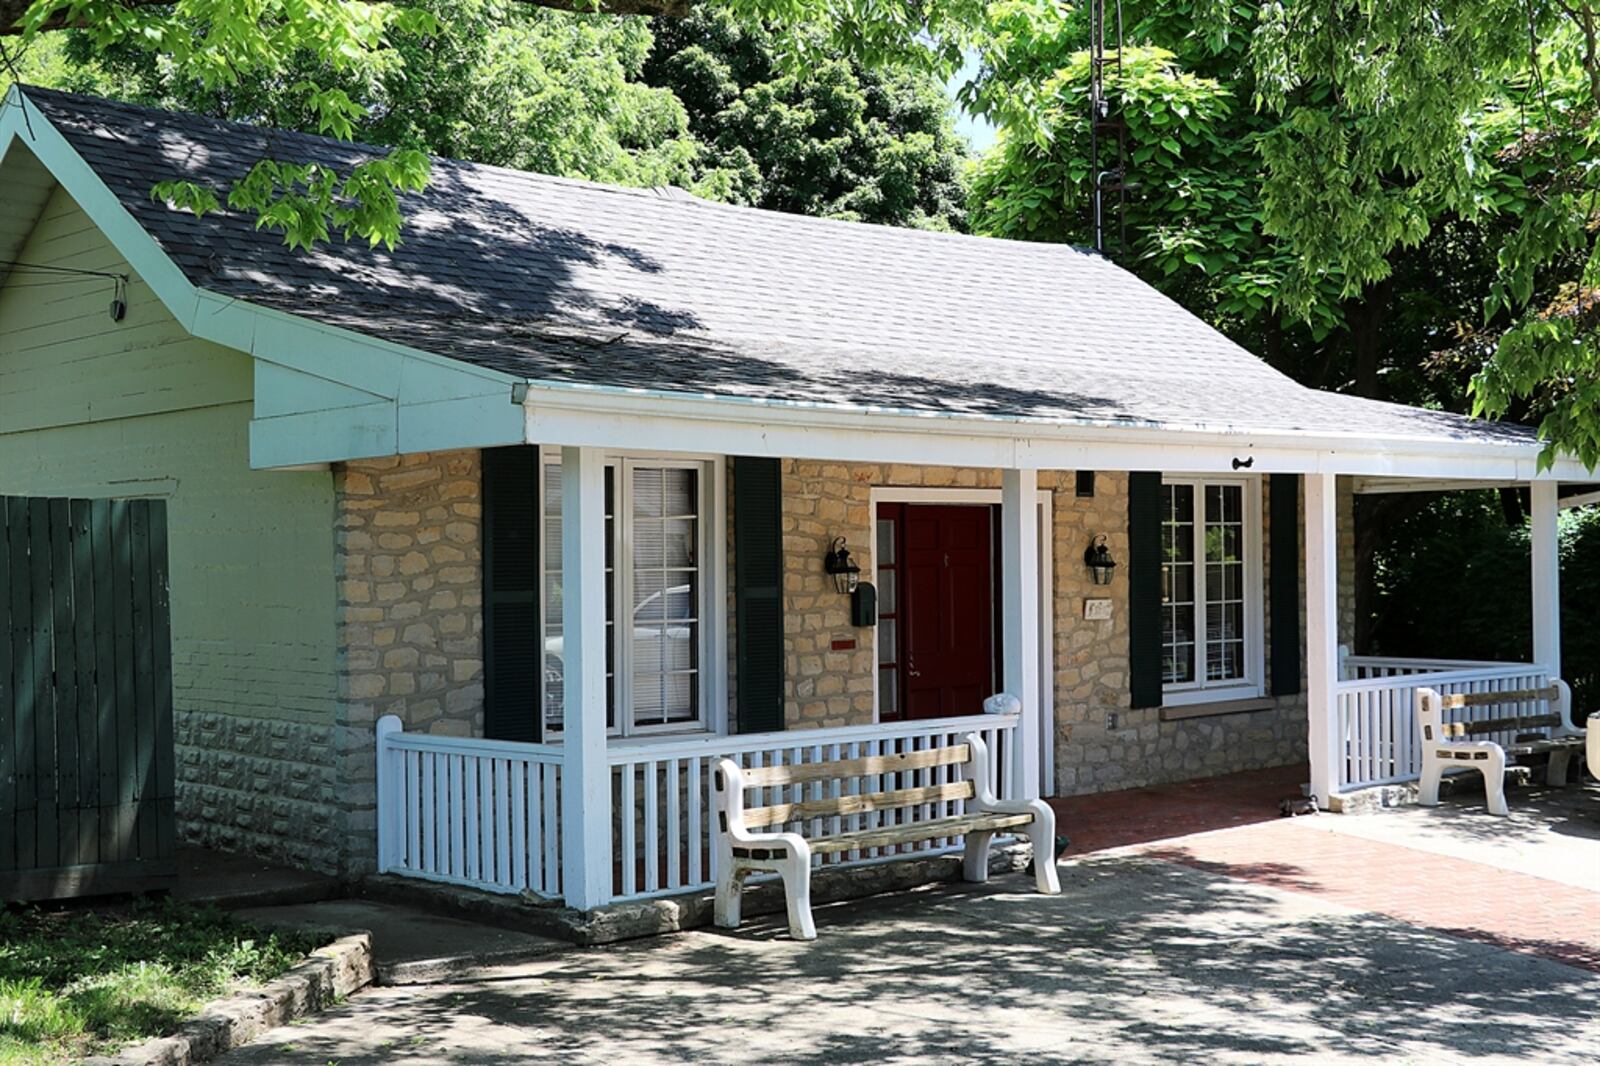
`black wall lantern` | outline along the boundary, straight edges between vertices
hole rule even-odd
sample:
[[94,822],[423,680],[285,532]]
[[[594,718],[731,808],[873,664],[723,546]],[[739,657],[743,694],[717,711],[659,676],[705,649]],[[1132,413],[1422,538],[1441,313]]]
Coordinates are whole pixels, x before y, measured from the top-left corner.
[[845,542],[845,537],[835,537],[824,560],[825,571],[834,576],[837,590],[843,594],[853,593],[859,585],[861,569],[851,558]]
[[1109,585],[1112,581],[1117,564],[1112,557],[1106,544],[1107,536],[1103,534],[1094,537],[1085,552],[1084,559],[1091,575],[1093,584],[1099,586]]

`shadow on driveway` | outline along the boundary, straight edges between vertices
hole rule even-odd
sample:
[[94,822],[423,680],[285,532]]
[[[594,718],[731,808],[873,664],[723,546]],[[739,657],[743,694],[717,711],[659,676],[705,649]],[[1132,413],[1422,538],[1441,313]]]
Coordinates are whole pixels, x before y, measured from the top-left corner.
[[1003,878],[989,886],[945,887],[818,909],[819,941],[789,942],[776,920],[751,922],[737,934],[695,933],[573,953],[488,982],[367,991],[306,1025],[282,1029],[223,1060],[229,1063],[492,1063],[522,1061],[596,1062],[1193,1062],[1352,1061],[1374,1057],[1428,1062],[1589,1062],[1600,1035],[1600,978],[1580,970],[1183,866],[1119,856],[1063,868],[1064,895],[1039,897],[1019,878]]

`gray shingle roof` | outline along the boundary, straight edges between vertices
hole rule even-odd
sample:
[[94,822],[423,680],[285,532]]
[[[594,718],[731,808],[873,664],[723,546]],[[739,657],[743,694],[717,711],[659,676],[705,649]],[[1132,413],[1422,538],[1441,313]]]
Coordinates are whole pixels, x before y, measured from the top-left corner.
[[630,190],[439,158],[429,190],[406,198],[403,243],[392,253],[340,241],[309,254],[293,251],[242,214],[224,211],[198,219],[151,201],[150,187],[171,177],[226,184],[262,157],[348,165],[378,151],[335,141],[32,88],[26,92],[196,286],[530,379],[793,401],[868,405],[933,412],[1224,430],[1499,441],[1527,439],[1528,430],[1309,390],[1284,376],[1127,272],[1090,252],[1068,246],[929,233],[725,206],[651,190]]

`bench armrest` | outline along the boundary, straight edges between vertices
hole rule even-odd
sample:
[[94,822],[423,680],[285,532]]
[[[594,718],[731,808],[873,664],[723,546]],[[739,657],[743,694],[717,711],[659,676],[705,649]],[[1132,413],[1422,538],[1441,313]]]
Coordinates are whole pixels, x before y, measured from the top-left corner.
[[731,844],[784,850],[793,855],[809,855],[810,847],[801,835],[792,832],[754,833],[744,824],[744,776],[741,768],[732,759],[722,758],[714,766],[714,788],[718,833]]
[[1044,818],[1053,819],[1053,812],[1041,799],[1003,800],[996,797],[993,787],[994,776],[993,757],[985,740],[977,732],[971,732],[963,739],[972,752],[971,760],[974,795],[971,802],[974,809],[983,813],[1032,814],[1036,820]]

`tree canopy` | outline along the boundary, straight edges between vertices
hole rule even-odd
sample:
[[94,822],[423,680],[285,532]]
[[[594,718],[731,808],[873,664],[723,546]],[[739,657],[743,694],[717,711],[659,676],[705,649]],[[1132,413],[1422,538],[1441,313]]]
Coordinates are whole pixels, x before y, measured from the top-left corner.
[[[964,213],[962,144],[952,134],[941,84],[926,64],[887,60],[871,68],[841,57],[803,68],[788,61],[773,33],[710,10],[680,22],[566,13],[515,0],[415,0],[405,21],[387,25],[379,45],[355,62],[334,66],[317,48],[303,47],[249,78],[220,78],[138,40],[110,40],[84,29],[30,37],[13,73],[24,80],[282,128],[324,133],[394,149],[387,160],[346,176],[265,159],[248,178],[229,189],[203,189],[172,181],[156,190],[177,205],[204,212],[225,201],[283,232],[290,245],[307,246],[339,233],[386,244],[402,238],[403,219],[392,194],[422,184],[429,154],[633,186],[679,185],[707,198],[892,224],[960,227]],[[340,121],[331,126],[326,113],[331,100]]]
[[[1600,209],[1595,145],[1600,104],[1593,28],[1600,8],[1586,4],[1408,0],[1376,7],[1362,0],[1254,4],[1224,0],[1129,1],[1122,71],[1110,80],[1131,144],[1128,265],[1308,382],[1416,402],[1460,403],[1491,415],[1535,413],[1545,435],[1592,465],[1600,458]],[[966,98],[1001,126],[1001,141],[974,175],[972,221],[978,231],[1028,239],[1090,239],[1088,22],[1046,0],[1006,0],[990,8],[990,31],[979,45],[984,64]],[[1389,331],[1395,315],[1431,309],[1431,326],[1422,336]],[[1449,395],[1463,361],[1475,358],[1470,397]],[[1385,356],[1385,334],[1414,345]],[[1399,394],[1380,379],[1388,370],[1408,383]]]

